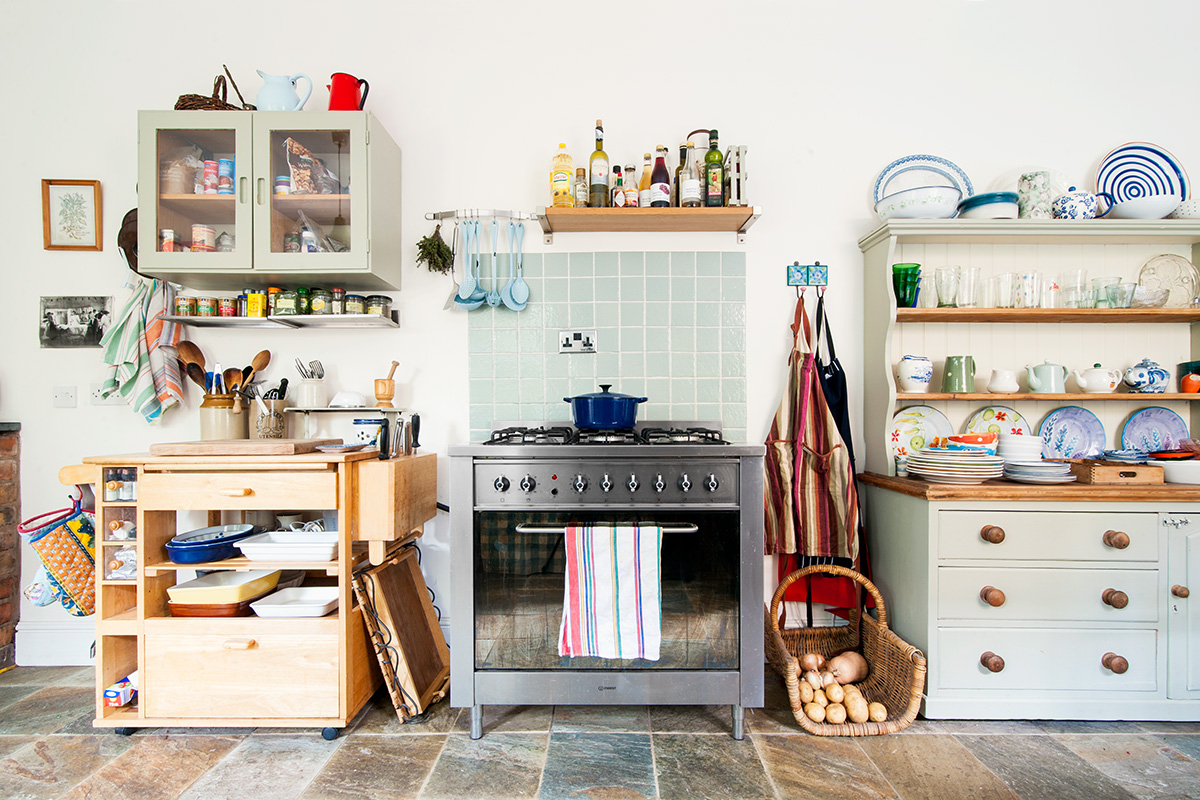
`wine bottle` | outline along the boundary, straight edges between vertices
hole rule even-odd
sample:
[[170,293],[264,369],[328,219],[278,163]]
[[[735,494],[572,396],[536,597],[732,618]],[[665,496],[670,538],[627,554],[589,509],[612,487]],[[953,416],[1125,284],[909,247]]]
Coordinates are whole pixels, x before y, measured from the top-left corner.
[[680,207],[694,208],[702,206],[701,197],[701,183],[700,174],[694,152],[694,143],[688,142],[686,148],[686,153],[683,168],[680,173],[679,186]]
[[659,144],[656,148],[656,155],[650,191],[651,207],[670,207],[671,193],[670,174],[666,166],[667,148]]
[[573,173],[572,159],[566,148],[566,143],[560,143],[557,152],[552,160],[551,179],[552,203],[554,207],[571,207],[574,203],[574,194],[572,189]]
[[587,173],[587,169],[583,167],[577,167],[574,187],[575,207],[587,207],[589,204],[589,196],[590,190]]
[[650,189],[652,181],[652,174],[653,168],[650,153],[645,153],[643,166],[639,186],[639,206],[645,208],[650,207]]
[[679,186],[680,176],[684,165],[686,154],[686,143],[679,144],[680,154],[679,163],[674,172],[674,182],[672,183],[671,200],[671,207],[680,207]]
[[724,160],[718,146],[718,131],[710,128],[709,135],[709,149],[705,155],[704,176],[705,193],[704,204],[709,207],[724,207]]
[[625,206],[631,208],[639,206],[639,186],[635,176],[635,165],[631,164],[626,166],[623,176],[623,185],[625,196]]
[[610,206],[616,208],[624,207],[625,203],[625,197],[623,187],[622,167],[616,164],[613,168],[613,175],[612,186],[610,196]]
[[589,194],[589,207],[604,208],[610,206],[611,199],[609,195],[609,161],[607,153],[603,150],[603,129],[601,120],[597,118],[595,133],[596,147],[589,160],[590,185]]

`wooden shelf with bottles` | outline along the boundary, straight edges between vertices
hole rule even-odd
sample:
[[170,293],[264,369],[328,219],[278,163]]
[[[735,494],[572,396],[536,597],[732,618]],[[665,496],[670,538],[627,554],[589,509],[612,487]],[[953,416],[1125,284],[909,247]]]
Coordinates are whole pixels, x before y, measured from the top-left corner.
[[895,320],[899,323],[913,322],[936,323],[974,323],[978,322],[1007,323],[1200,323],[1200,308],[1131,308],[1127,309],[1007,308],[978,308],[897,308]]
[[551,243],[554,233],[635,232],[736,232],[741,243],[747,230],[763,212],[759,206],[736,207],[706,208],[586,208],[560,207],[538,208],[536,215],[540,223],[547,243]]

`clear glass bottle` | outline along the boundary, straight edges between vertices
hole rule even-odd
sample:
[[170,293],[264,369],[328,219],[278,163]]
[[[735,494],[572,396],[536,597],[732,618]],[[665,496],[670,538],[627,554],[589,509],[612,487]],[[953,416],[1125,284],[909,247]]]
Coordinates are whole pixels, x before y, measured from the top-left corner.
[[639,206],[639,186],[636,179],[636,172],[635,165],[631,164],[626,166],[623,176],[623,188],[625,196],[625,206],[631,208]]
[[587,169],[579,166],[576,170],[576,174],[574,187],[575,207],[588,207],[589,203],[589,185],[587,173]]
[[671,203],[671,179],[666,164],[667,150],[665,146],[657,145],[655,163],[652,175],[652,180],[650,192],[651,207],[669,207]]
[[603,147],[603,133],[602,120],[597,119],[595,133],[596,146],[589,160],[589,206],[599,208],[609,207],[611,200],[609,193],[609,158]]
[[572,183],[574,178],[573,164],[571,156],[567,151],[565,143],[560,143],[557,152],[553,157],[550,178],[552,197],[552,203],[554,207],[572,207],[574,203],[574,196]]
[[650,207],[650,189],[652,181],[652,174],[653,168],[650,153],[644,153],[644,161],[639,184],[639,207]]
[[680,176],[683,169],[686,158],[687,143],[681,143],[679,146],[679,162],[673,173],[674,178],[671,187],[671,207],[680,207],[680,198],[679,194],[680,184]]
[[610,195],[610,207],[625,207],[625,196],[624,192],[622,168],[619,164],[613,167],[613,177]]
[[694,143],[688,142],[686,148],[686,153],[683,166],[679,178],[679,189],[680,207],[695,208],[701,206],[701,180],[694,153]]
[[718,139],[718,131],[710,128],[709,135],[709,148],[705,155],[704,174],[704,205],[710,207],[724,207],[724,160],[719,148]]

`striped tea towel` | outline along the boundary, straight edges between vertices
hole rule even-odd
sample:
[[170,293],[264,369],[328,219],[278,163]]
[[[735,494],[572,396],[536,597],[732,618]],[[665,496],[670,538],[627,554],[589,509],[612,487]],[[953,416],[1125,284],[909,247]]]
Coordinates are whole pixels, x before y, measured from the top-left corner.
[[145,313],[146,317],[145,333],[149,362],[156,393],[163,412],[183,401],[181,372],[177,358],[176,346],[181,338],[182,333],[178,323],[164,319],[174,308],[174,289],[169,282],[156,279],[151,286]]
[[660,558],[662,531],[659,526],[569,526],[565,533],[566,572],[563,615],[559,640],[559,656],[659,660],[661,640],[661,577]]
[[145,314],[151,293],[145,282],[139,281],[125,305],[101,340],[104,362],[108,367],[108,372],[100,390],[105,397],[116,392],[149,422],[155,422],[163,410],[155,387],[145,336],[146,326]]

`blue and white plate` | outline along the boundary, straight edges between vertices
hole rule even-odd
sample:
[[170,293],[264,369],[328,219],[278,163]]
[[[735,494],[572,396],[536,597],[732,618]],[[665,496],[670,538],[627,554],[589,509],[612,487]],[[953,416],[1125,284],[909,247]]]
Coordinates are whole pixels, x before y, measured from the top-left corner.
[[1148,407],[1132,415],[1123,426],[1121,433],[1121,444],[1125,450],[1138,450],[1144,453],[1175,449],[1179,448],[1182,440],[1190,437],[1187,423],[1175,411],[1162,407]]
[[1065,406],[1051,412],[1041,421],[1039,435],[1042,441],[1042,453],[1044,458],[1090,458],[1102,454],[1105,449],[1106,438],[1103,425],[1093,413],[1081,407],[1075,406]]
[[946,159],[931,155],[916,154],[903,157],[891,163],[879,174],[874,187],[874,201],[876,205],[888,194],[888,185],[897,177],[906,173],[917,180],[910,185],[898,186],[892,192],[923,186],[935,185],[929,176],[918,176],[917,173],[935,173],[943,178],[960,191],[962,197],[968,197],[974,193],[972,184],[964,171],[954,163]]
[[1097,175],[1097,191],[1110,193],[1117,203],[1154,195],[1174,195],[1185,201],[1189,194],[1188,178],[1181,164],[1168,151],[1154,144],[1143,142],[1131,142],[1114,149],[1102,160]]

